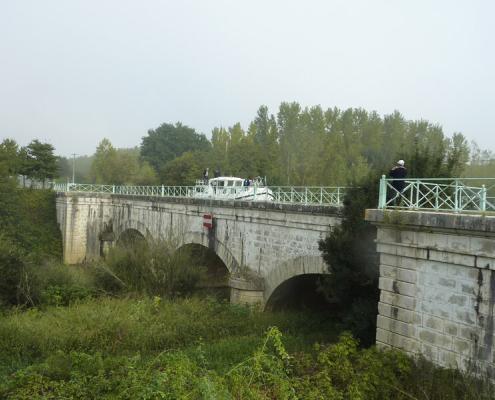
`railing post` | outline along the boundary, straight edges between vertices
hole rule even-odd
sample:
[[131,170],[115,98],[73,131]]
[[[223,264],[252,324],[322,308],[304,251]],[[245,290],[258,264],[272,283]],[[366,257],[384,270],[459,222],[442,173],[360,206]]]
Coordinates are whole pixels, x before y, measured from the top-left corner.
[[435,209],[438,210],[439,206],[439,184],[436,185],[435,202]]
[[340,187],[337,187],[337,204],[335,205],[339,206],[341,204],[340,193]]
[[115,194],[115,185],[112,185],[112,193]]
[[415,208],[418,209],[420,208],[420,194],[421,182],[420,180],[416,180],[416,193]]
[[305,191],[305,204],[308,204],[308,189],[306,186]]
[[480,206],[480,210],[484,212],[485,210],[486,212],[486,189],[485,185],[482,185],[481,193]]
[[458,196],[459,192],[458,185],[458,181],[459,180],[455,179],[455,185],[454,202],[454,212],[458,212],[459,208],[459,200]]
[[378,208],[383,210],[386,206],[386,202],[387,184],[385,175],[382,175],[381,180],[380,178],[379,195],[379,201]]
[[318,203],[322,204],[323,202],[323,187],[321,187],[320,190],[320,202]]
[[161,188],[161,197],[164,197],[164,185],[162,185]]

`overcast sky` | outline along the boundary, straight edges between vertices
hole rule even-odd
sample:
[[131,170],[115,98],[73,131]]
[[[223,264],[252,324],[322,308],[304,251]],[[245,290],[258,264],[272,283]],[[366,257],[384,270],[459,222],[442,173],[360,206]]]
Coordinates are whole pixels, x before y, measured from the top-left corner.
[[0,139],[11,136],[24,146],[33,138],[51,142],[60,154],[91,154],[102,137],[108,137],[117,148],[139,145],[147,130],[165,122],[180,121],[208,135],[214,126],[229,126],[239,121],[245,126],[252,120],[259,106],[265,103],[275,114],[281,101],[298,101],[304,107],[319,104],[323,107],[361,107],[384,114],[399,110],[408,119],[423,118],[443,126],[445,133],[461,132],[485,148],[495,150],[494,118],[495,110],[495,1],[419,0],[254,0],[138,1],[110,0],[18,0],[0,0]]

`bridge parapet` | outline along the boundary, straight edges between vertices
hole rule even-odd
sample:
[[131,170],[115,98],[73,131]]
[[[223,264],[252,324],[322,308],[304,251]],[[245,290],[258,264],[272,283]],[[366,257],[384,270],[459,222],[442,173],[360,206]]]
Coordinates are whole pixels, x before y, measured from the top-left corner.
[[420,212],[404,210],[367,210],[366,219],[377,226],[377,250],[380,255],[380,299],[376,341],[379,346],[400,348],[412,354],[422,354],[437,364],[458,367],[465,370],[474,368],[495,378],[495,216],[432,212]]
[[407,179],[389,179],[382,175],[380,182],[379,200],[378,209],[400,209],[429,210],[453,212],[472,212],[476,213],[489,212],[495,212],[495,178],[429,178]]
[[[128,186],[108,185],[86,184],[68,183],[66,184],[54,184],[53,189],[60,193],[81,193],[104,194],[110,194],[130,196],[148,196],[186,199],[197,198],[197,186]],[[294,204],[317,205],[341,207],[346,191],[347,187],[321,187],[271,186],[274,198],[274,203],[281,204]],[[229,187],[224,189],[228,198],[231,195],[239,195],[250,188],[249,187]],[[256,187],[254,187],[254,200],[256,203]],[[227,199],[222,199],[218,201],[232,201]]]

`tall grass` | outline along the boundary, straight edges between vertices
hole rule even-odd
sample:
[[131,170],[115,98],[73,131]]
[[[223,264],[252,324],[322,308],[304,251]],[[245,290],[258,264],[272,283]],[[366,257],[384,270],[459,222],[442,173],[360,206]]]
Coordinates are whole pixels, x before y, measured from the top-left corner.
[[[163,301],[157,297],[153,299],[116,299],[104,298],[92,299],[65,307],[49,307],[44,310],[33,309],[26,311],[14,310],[4,317],[0,326],[0,353],[5,357],[28,360],[39,357],[45,357],[57,350],[67,352],[72,351],[101,352],[109,354],[118,354],[124,352],[138,352],[145,354],[187,346],[200,338],[206,340],[251,335],[259,336],[271,325],[276,325],[289,334],[302,333],[313,334],[311,326],[308,322],[309,316],[293,313],[270,314],[247,308],[218,302],[212,299],[193,298],[171,301]],[[331,325],[327,326],[331,338]]]
[[108,283],[107,290],[117,292],[133,292],[151,296],[158,296],[172,298],[189,295],[194,291],[196,285],[206,273],[206,269],[200,266],[189,249],[176,250],[176,245],[173,240],[144,241],[140,240],[124,246],[118,246],[112,249],[105,260],[106,271],[108,275],[102,282]]
[[[51,307],[44,311],[13,312],[0,320],[0,354],[8,355],[0,364],[0,398],[17,399],[41,398],[124,399],[322,399],[380,399],[483,400],[492,399],[495,392],[490,384],[454,371],[437,368],[423,360],[416,361],[399,352],[381,352],[373,348],[361,349],[350,335],[344,333],[337,342],[332,334],[327,337],[334,344],[316,345],[311,351],[307,346],[304,352],[293,352],[288,345],[290,336],[304,336],[308,315],[269,314],[216,302],[196,299],[168,301],[156,299],[138,301],[129,299],[95,299],[67,307]],[[270,327],[273,322],[283,329]],[[21,360],[30,365],[22,367]]]

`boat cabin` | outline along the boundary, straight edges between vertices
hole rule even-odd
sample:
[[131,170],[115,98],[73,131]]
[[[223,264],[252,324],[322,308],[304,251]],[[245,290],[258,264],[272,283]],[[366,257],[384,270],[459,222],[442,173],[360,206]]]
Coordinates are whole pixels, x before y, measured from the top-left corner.
[[232,177],[218,177],[209,180],[209,184],[213,187],[242,187],[243,185],[244,180],[242,178]]

